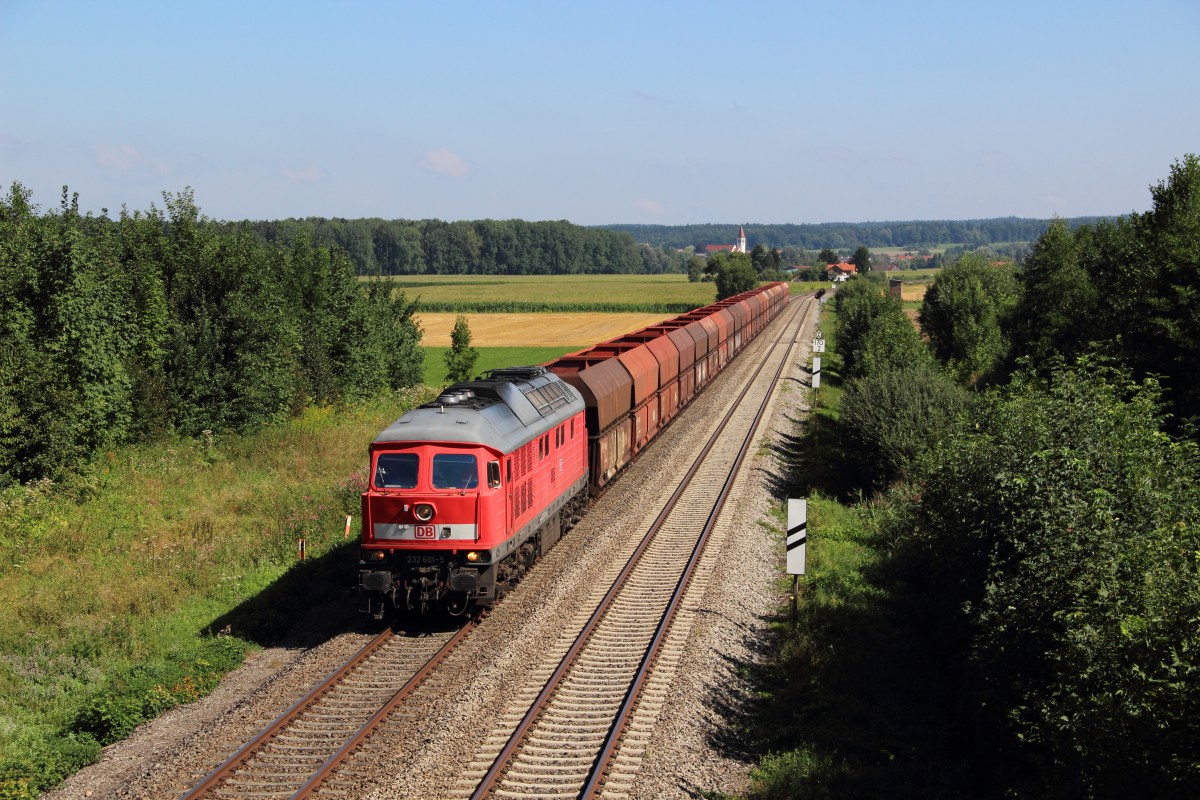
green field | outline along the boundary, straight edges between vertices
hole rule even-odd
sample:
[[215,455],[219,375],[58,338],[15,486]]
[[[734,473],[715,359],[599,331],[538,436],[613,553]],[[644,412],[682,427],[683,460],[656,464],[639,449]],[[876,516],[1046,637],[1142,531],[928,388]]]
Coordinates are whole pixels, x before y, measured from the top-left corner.
[[689,309],[709,304],[715,301],[715,285],[710,282],[689,282],[684,274],[664,275],[559,275],[537,276],[395,276],[390,280],[411,298],[419,298],[425,311],[432,304],[488,303],[497,304],[520,302],[545,305],[556,310],[595,310],[590,307],[601,304],[617,306],[625,310],[641,310],[652,305],[686,305]]
[[[487,370],[513,366],[537,365],[581,348],[496,347],[478,347],[479,356],[474,369],[474,374],[481,374]],[[431,386],[441,386],[447,384],[444,354],[451,348],[445,347],[424,347],[426,353],[424,379],[425,384]]]

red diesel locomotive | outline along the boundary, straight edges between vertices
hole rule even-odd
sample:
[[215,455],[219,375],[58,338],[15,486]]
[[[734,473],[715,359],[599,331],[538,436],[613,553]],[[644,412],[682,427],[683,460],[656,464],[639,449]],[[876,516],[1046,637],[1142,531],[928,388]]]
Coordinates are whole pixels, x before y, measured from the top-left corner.
[[450,386],[435,400],[407,413],[381,433],[370,446],[370,483],[362,498],[362,535],[358,588],[363,610],[381,618],[389,607],[424,613],[437,606],[458,615],[474,607],[490,606],[519,580],[532,563],[580,519],[590,493],[599,491],[644,448],[788,302],[788,285],[777,282],[539,366],[494,370],[479,379]]

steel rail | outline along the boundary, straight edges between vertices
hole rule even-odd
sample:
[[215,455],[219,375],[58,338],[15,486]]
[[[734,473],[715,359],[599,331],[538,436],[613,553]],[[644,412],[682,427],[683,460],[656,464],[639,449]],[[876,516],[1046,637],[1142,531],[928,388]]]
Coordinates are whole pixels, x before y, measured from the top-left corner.
[[[622,589],[644,553],[675,507],[737,410],[741,402],[755,384],[765,365],[765,358],[749,379],[728,412],[705,444],[623,568],[545,684],[528,711],[511,735],[472,795],[470,800],[481,800],[491,794],[509,766],[515,753],[520,747],[529,730],[533,726],[590,639],[595,629]],[[695,550],[687,569],[694,569],[700,550]],[[730,477],[720,496],[722,503],[732,481]],[[750,439],[762,415],[761,409],[751,428]],[[782,335],[772,346],[771,354],[784,341]],[[798,306],[792,317],[800,316],[806,304]],[[678,605],[672,600],[669,608],[675,609]],[[798,336],[798,331],[788,349],[793,346]],[[782,363],[775,380],[783,368]],[[736,474],[736,465],[731,472]],[[748,445],[743,445],[743,453]]]
[[232,774],[258,750],[315,703],[343,678],[375,652],[395,634],[390,626],[378,635],[319,684],[298,700],[281,715],[214,769],[198,783],[181,796],[179,800],[192,800],[202,796]]
[[438,652],[365,723],[292,795],[292,800],[299,800],[310,797],[351,757],[354,752],[415,690],[449,655],[479,623],[471,620],[461,628]]
[[[191,800],[205,796],[230,778],[257,753],[264,749],[277,734],[284,730],[326,695],[336,685],[351,674],[386,643],[394,637],[394,631],[390,626],[324,679],[320,684],[305,695],[180,798],[180,800]],[[447,641],[364,725],[360,726],[345,744],[314,773],[292,796],[308,798],[353,752],[428,676],[462,641],[478,624],[469,621]]]
[[[581,800],[590,800],[598,795],[625,726],[640,697],[642,688],[652,668],[693,576],[711,532],[715,526],[772,398],[773,392],[768,390],[747,433],[689,560],[668,606],[614,721],[596,762],[580,795]],[[772,384],[778,384],[788,361],[786,352],[772,379]],[[803,323],[797,328],[788,347],[789,354],[798,342]],[[749,384],[759,377],[757,371]],[[796,313],[807,310],[807,306]]]

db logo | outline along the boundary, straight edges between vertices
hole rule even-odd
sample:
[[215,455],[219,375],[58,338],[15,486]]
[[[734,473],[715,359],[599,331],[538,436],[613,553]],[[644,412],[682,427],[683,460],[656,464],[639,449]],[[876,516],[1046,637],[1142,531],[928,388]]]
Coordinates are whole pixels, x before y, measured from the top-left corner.
[[432,539],[436,538],[436,528],[432,525],[414,525],[414,537],[417,539]]

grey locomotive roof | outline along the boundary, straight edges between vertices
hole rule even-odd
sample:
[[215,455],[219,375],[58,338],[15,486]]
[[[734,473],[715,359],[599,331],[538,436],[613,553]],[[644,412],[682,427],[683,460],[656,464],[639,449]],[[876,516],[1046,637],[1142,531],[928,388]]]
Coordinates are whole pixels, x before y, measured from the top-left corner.
[[541,367],[523,367],[491,371],[485,379],[452,385],[435,401],[412,410],[390,425],[375,439],[375,443],[440,441],[447,442],[480,443],[504,452],[510,452],[584,410],[583,399],[576,389]]

